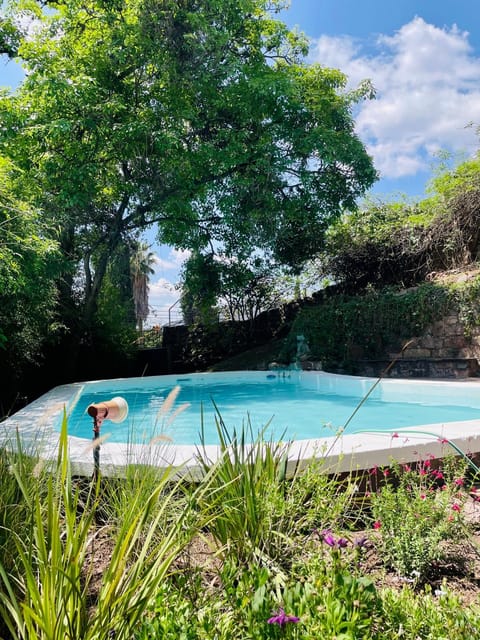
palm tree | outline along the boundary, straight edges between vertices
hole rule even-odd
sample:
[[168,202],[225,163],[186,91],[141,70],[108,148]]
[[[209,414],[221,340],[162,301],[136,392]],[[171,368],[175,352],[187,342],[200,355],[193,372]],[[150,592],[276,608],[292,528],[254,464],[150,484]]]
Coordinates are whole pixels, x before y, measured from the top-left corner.
[[143,322],[147,319],[149,311],[148,298],[150,277],[154,272],[153,265],[155,261],[155,254],[149,250],[151,246],[143,242],[137,242],[133,250],[130,261],[130,268],[135,315],[139,332],[143,334]]

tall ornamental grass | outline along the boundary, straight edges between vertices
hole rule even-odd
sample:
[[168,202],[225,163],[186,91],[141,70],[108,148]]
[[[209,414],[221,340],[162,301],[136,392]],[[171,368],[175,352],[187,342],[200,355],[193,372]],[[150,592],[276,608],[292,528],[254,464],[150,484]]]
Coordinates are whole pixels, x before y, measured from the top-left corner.
[[[156,486],[147,497],[144,492],[132,492],[116,528],[98,527],[95,522],[102,495],[100,483],[94,484],[86,494],[72,482],[68,455],[66,418],[61,429],[58,458],[46,481],[44,493],[40,484],[36,490],[35,478],[20,466],[14,467],[14,477],[26,507],[25,520],[22,527],[13,528],[13,523],[6,522],[6,531],[19,560],[11,566],[4,562],[0,566],[0,615],[14,640],[100,640],[104,638],[130,639],[146,610],[153,605],[159,587],[188,538],[184,530],[194,498],[175,519],[169,519],[161,537],[154,535],[177,496],[178,486],[174,481],[171,467],[158,476]],[[95,541],[99,534],[108,531],[112,533],[111,553],[108,557],[100,586],[92,593],[92,582]],[[193,492],[192,497],[200,496],[210,481],[206,478],[204,484]]]
[[[72,480],[68,457],[66,421],[62,427],[57,461],[47,466],[19,449],[17,454],[0,451],[2,525],[0,554],[0,618],[5,626],[0,635],[5,640],[119,640],[242,640],[335,638],[339,640],[477,640],[480,623],[479,603],[467,606],[450,591],[447,581],[428,584],[446,561],[451,570],[455,550],[463,552],[473,535],[463,514],[473,480],[467,473],[465,460],[419,460],[416,465],[394,465],[389,469],[373,469],[360,479],[327,473],[322,455],[301,472],[288,443],[264,442],[261,434],[254,439],[251,425],[238,434],[230,433],[220,416],[216,418],[221,441],[219,460],[209,460],[205,448],[199,448],[198,459],[204,475],[197,483],[177,480],[178,469],[163,470],[147,465],[147,457],[128,467],[126,479]],[[383,587],[385,574],[394,572],[398,589]],[[448,557],[444,555],[444,543],[449,542]],[[460,534],[462,545],[451,545]],[[150,463],[156,454],[152,448]]]
[[313,461],[308,469],[302,471],[298,461],[289,459],[290,443],[263,440],[265,429],[256,435],[250,423],[238,433],[229,431],[218,412],[216,420],[221,452],[219,460],[215,462],[210,461],[203,448],[199,450],[198,460],[205,473],[212,475],[209,485],[203,493],[199,506],[204,515],[210,522],[209,531],[219,546],[224,557],[233,554],[241,562],[247,563],[253,558],[289,564],[293,542],[300,536],[308,537],[317,529],[339,526],[340,522],[347,527],[347,520],[356,518],[352,504],[356,497],[354,482],[348,479],[340,483],[338,476],[324,474],[323,459]]

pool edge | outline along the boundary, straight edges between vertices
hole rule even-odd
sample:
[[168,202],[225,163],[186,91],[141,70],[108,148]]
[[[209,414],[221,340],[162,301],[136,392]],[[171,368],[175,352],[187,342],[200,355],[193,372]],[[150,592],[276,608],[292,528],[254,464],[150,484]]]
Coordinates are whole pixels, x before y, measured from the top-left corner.
[[[404,428],[397,432],[369,433],[365,431],[352,434],[344,434],[337,438],[298,440],[288,443],[288,471],[292,472],[298,465],[303,466],[314,458],[325,457],[325,467],[338,472],[352,472],[390,464],[394,458],[399,463],[411,462],[429,456],[441,457],[454,451],[448,443],[452,442],[466,454],[480,453],[480,419],[458,422],[443,423]],[[52,427],[79,394],[86,382],[57,386],[0,424],[0,444],[14,448],[17,431],[25,450],[38,451],[44,460],[55,460],[58,452],[59,433]],[[122,476],[129,464],[151,464],[163,468],[175,466],[179,475],[186,475],[197,480],[202,474],[202,467],[198,462],[200,447],[196,445],[166,444],[159,446],[121,444],[106,442],[101,445],[101,471],[104,476]],[[91,440],[69,436],[69,451],[71,470],[74,475],[91,476],[94,469]],[[220,456],[220,447],[216,445],[207,445],[200,448],[213,463]],[[433,382],[467,384],[479,384],[475,381],[419,381],[420,385]],[[376,381],[372,378],[341,376],[357,380]],[[406,382],[406,379],[389,379],[387,383]]]

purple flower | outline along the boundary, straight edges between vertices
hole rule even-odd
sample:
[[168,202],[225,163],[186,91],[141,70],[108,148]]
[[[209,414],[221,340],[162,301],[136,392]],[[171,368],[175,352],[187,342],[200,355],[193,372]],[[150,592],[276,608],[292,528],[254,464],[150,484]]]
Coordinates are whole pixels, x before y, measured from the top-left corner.
[[324,543],[331,547],[335,547],[336,545],[336,541],[334,537],[331,532],[327,530],[323,532],[322,537]]
[[324,543],[333,548],[344,548],[348,546],[349,542],[346,538],[341,537],[337,539],[332,535],[331,531],[327,530],[322,532],[322,539]]
[[276,624],[283,628],[286,624],[290,622],[295,623],[299,622],[299,617],[291,615],[286,614],[283,608],[279,608],[278,612],[273,616],[267,620],[267,623],[272,624]]
[[362,548],[366,546],[368,542],[368,538],[365,536],[360,536],[356,538],[353,543],[353,546],[357,548]]

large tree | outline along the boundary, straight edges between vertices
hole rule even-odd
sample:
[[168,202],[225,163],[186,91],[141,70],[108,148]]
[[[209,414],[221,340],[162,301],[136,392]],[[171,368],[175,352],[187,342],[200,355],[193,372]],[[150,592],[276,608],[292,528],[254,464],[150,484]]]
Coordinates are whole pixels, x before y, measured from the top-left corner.
[[[245,256],[257,247],[280,263],[296,267],[321,248],[325,228],[346,208],[350,208],[377,177],[370,158],[353,130],[352,106],[371,92],[368,84],[351,93],[345,90],[346,79],[341,72],[300,62],[307,49],[305,40],[272,17],[280,7],[278,0],[59,0],[10,1],[9,34],[16,23],[20,31],[11,38],[28,74],[17,92],[0,100],[0,149],[22,169],[24,193],[57,225],[59,243],[70,265],[59,284],[62,309],[70,307],[72,322],[80,319],[83,332],[90,332],[104,276],[120,245],[148,227],[157,224],[159,241],[205,254],[221,252],[229,256]],[[20,33],[26,23],[24,6],[36,17],[24,34]]]
[[0,157],[0,386],[2,390],[0,402],[0,419],[11,408],[3,404],[21,379],[26,367],[38,359],[48,338],[54,338],[60,334],[63,328],[55,313],[57,295],[54,281],[62,269],[56,243],[46,238],[51,230],[47,229],[39,213],[20,198],[16,184],[19,178],[19,171],[7,160]]

